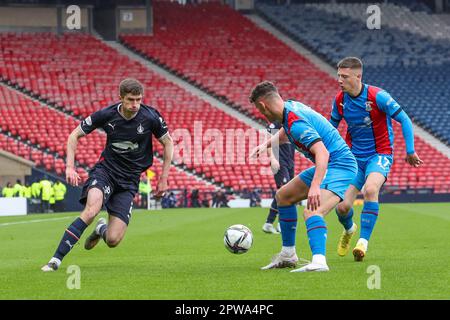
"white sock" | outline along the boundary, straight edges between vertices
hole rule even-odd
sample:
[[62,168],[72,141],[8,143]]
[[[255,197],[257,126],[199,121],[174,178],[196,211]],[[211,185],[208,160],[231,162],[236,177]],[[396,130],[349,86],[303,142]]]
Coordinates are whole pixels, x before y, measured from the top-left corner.
[[50,263],[56,263],[58,267],[60,266],[61,262],[61,260],[55,257],[52,257],[49,262]]
[[320,254],[316,254],[312,256],[312,263],[317,264],[323,265],[327,265],[326,261],[326,257],[324,255]]
[[348,234],[355,232],[356,226],[356,224],[353,224],[351,228],[347,230],[346,231],[347,235]]
[[98,235],[102,236],[102,234],[100,234],[100,230],[103,225],[104,225],[106,224],[101,224],[97,226],[95,230],[95,233]]
[[365,238],[360,238],[357,243],[357,244],[361,244],[360,243],[364,245],[364,246],[367,251],[368,245],[368,240],[364,239]]
[[281,252],[288,256],[291,256],[295,254],[295,246],[288,247],[284,246],[282,246],[282,250]]

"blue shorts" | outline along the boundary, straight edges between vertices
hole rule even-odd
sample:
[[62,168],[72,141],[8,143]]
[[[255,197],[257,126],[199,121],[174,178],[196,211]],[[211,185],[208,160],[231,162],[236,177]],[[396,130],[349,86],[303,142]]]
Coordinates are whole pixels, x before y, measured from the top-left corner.
[[[343,200],[346,191],[351,183],[355,178],[357,174],[358,170],[357,163],[353,156],[349,156],[344,158],[340,158],[338,163],[337,161],[329,163],[325,176],[320,187],[321,189],[325,189],[330,191],[334,193],[340,197],[341,201]],[[314,176],[316,167],[312,167],[303,171],[299,176],[302,181],[309,187],[310,187],[312,180]]]
[[386,179],[390,171],[393,161],[393,156],[391,155],[376,154],[368,158],[357,158],[358,168],[358,173],[354,180],[351,184],[355,186],[358,190],[362,190],[367,178],[370,173],[377,172],[381,173]]
[[80,199],[80,203],[84,205],[86,204],[88,193],[91,188],[97,188],[103,192],[103,203],[107,210],[108,214],[118,217],[128,225],[130,220],[134,197],[138,189],[134,184],[126,183],[127,184],[121,183],[119,179],[115,178],[113,174],[101,165],[97,164],[89,173],[89,177],[83,187]]

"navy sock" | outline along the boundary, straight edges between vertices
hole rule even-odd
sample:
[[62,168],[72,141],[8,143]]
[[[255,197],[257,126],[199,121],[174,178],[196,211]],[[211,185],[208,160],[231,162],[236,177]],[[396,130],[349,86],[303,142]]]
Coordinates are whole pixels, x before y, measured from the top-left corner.
[[267,218],[266,222],[272,224],[273,224],[275,220],[278,213],[278,207],[276,199],[274,198],[272,202],[268,217]]
[[354,212],[352,207],[346,216],[344,216],[338,213],[338,211],[337,206],[335,210],[335,211],[338,217],[339,222],[344,226],[345,230],[349,230],[353,225],[353,221],[352,219]]
[[57,258],[62,261],[63,259],[69,252],[78,241],[84,231],[88,226],[81,218],[77,218],[66,230],[64,234],[54,255]]

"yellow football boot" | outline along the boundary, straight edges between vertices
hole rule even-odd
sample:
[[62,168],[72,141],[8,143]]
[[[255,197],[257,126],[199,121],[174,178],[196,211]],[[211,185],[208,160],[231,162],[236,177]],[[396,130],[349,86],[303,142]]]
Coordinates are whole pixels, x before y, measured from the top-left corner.
[[357,226],[354,222],[353,227],[354,228],[353,232],[349,233],[348,234],[346,230],[343,231],[339,241],[337,251],[338,255],[342,257],[346,256],[350,248],[350,242],[354,234],[356,234],[357,228]]
[[364,258],[366,254],[367,248],[364,244],[358,241],[358,242],[353,251],[354,260],[357,261],[363,261]]

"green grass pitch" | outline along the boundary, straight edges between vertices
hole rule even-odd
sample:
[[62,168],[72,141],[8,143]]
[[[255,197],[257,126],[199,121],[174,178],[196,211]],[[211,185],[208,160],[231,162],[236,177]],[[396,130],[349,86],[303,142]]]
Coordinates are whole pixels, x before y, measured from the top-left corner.
[[[382,204],[379,218],[369,246],[368,254],[364,262],[354,262],[351,253],[343,258],[337,256],[336,247],[341,228],[333,211],[326,218],[328,229],[327,254],[330,273],[289,273],[289,269],[261,271],[260,267],[267,264],[275,253],[279,252],[281,244],[280,236],[266,234],[261,231],[268,210],[263,208],[239,209],[179,209],[155,211],[135,210],[125,238],[117,248],[110,249],[102,241],[91,251],[85,251],[82,244],[94,225],[86,230],[81,240],[65,259],[58,272],[44,273],[39,269],[52,255],[65,228],[78,214],[52,214],[0,218],[0,299],[190,299],[232,300],[247,299],[269,300],[276,299],[450,299],[450,204]],[[231,224],[244,224],[253,231],[254,243],[250,251],[242,255],[231,254],[223,246],[223,232]],[[297,234],[297,253],[301,258],[311,259],[303,220],[299,219]],[[79,266],[80,273],[80,289],[69,289],[67,285],[74,273],[66,273],[71,265]],[[369,289],[368,283],[373,283],[373,268],[379,270],[379,288]],[[357,207],[355,217],[358,224],[361,208]],[[303,217],[299,208],[299,218]]]

